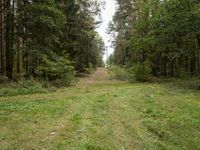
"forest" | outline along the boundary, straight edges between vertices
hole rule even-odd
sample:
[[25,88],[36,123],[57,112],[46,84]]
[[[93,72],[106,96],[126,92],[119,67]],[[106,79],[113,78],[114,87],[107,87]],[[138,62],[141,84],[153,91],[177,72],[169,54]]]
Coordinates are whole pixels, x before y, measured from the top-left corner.
[[0,150],[200,150],[200,0],[195,0],[0,0]]
[[184,77],[199,76],[200,70],[200,2],[197,0],[130,0],[117,0],[118,8],[112,20],[109,25],[109,34],[111,34],[113,38],[113,46],[115,50],[114,54],[110,56],[110,63],[122,66],[131,67],[138,64],[144,69],[154,76],[175,77]]
[[1,80],[7,79],[16,81],[22,78],[28,78],[32,77],[52,81],[58,79],[70,81],[72,76],[74,76],[74,71],[79,72],[84,72],[88,69],[103,65],[102,58],[104,47],[103,40],[95,30],[100,22],[97,21],[93,18],[100,15],[100,6],[102,2],[84,0],[80,1],[66,0],[24,0],[1,0],[0,3],[1,8],[0,25],[1,35],[0,39],[1,65],[0,71],[1,75]]

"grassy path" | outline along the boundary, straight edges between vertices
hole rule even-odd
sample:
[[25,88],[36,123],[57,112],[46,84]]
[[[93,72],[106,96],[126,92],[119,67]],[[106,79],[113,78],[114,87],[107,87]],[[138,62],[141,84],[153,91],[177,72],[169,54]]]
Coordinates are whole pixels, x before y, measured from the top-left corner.
[[151,150],[170,149],[183,149],[200,150],[200,91],[172,87],[167,84],[149,83],[131,83],[109,80],[109,76],[105,69],[100,68],[93,74],[87,77],[81,79],[79,83],[73,87],[62,89],[54,93],[37,94],[9,97],[0,97],[0,149],[5,149],[14,150],[18,149],[22,150],[33,149],[37,150],[41,149],[82,150],[140,150],[147,149]]

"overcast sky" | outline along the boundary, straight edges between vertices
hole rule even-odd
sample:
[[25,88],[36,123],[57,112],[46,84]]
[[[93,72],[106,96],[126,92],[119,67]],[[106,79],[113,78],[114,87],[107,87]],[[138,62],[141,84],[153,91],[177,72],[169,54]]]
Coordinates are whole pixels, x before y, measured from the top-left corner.
[[[113,16],[115,12],[115,0],[105,0],[106,4],[105,5],[105,9],[102,9],[102,21],[103,21],[99,28],[97,30],[102,38],[103,38],[104,41],[106,46],[108,46],[108,53],[109,55],[114,52],[113,48],[109,47],[111,46],[111,43],[109,41],[110,38],[108,34],[106,34],[106,31],[108,27],[108,23],[111,21]],[[104,60],[106,60],[106,55],[105,53]]]

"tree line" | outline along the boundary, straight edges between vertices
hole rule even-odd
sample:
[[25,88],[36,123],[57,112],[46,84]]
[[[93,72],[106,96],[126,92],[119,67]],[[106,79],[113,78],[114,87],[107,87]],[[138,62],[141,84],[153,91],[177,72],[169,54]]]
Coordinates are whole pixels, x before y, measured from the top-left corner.
[[104,49],[104,45],[103,41],[95,30],[100,22],[95,20],[100,14],[100,8],[102,1],[85,0],[12,0],[0,0],[0,71],[1,77],[6,77],[12,80],[15,79],[34,77],[43,78],[50,80],[54,80],[58,78],[63,78],[75,71],[79,72],[83,72],[90,67],[96,67],[102,65],[102,57]]
[[199,0],[129,0],[116,0],[117,5],[117,10],[113,18],[113,20],[109,25],[109,32],[113,37],[113,45],[115,49],[114,54],[110,56],[110,62],[122,66],[131,66],[135,64],[139,64],[142,65],[154,75],[159,76],[181,77],[182,76],[196,76],[200,74],[200,4]]

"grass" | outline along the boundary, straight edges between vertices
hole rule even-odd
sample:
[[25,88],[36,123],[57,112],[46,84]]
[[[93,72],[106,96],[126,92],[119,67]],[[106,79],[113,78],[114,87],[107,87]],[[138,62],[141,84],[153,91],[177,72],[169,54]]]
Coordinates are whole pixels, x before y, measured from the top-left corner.
[[12,82],[0,85],[0,97],[12,96],[21,95],[25,95],[37,93],[47,93],[48,91],[48,89],[43,87],[42,84],[36,81],[32,80],[26,80],[22,81],[17,82],[19,83],[15,82]]
[[176,81],[171,82],[149,83],[129,83],[125,82],[104,80],[106,76],[102,75],[103,70],[101,73],[88,78],[82,79],[78,85],[65,89],[61,89],[54,93],[47,93],[6,97],[0,97],[0,141],[1,149],[53,149],[86,150],[124,150],[129,149],[144,150],[178,149],[196,150],[200,149],[200,91],[189,88],[183,88],[183,84],[178,81],[175,87]]

